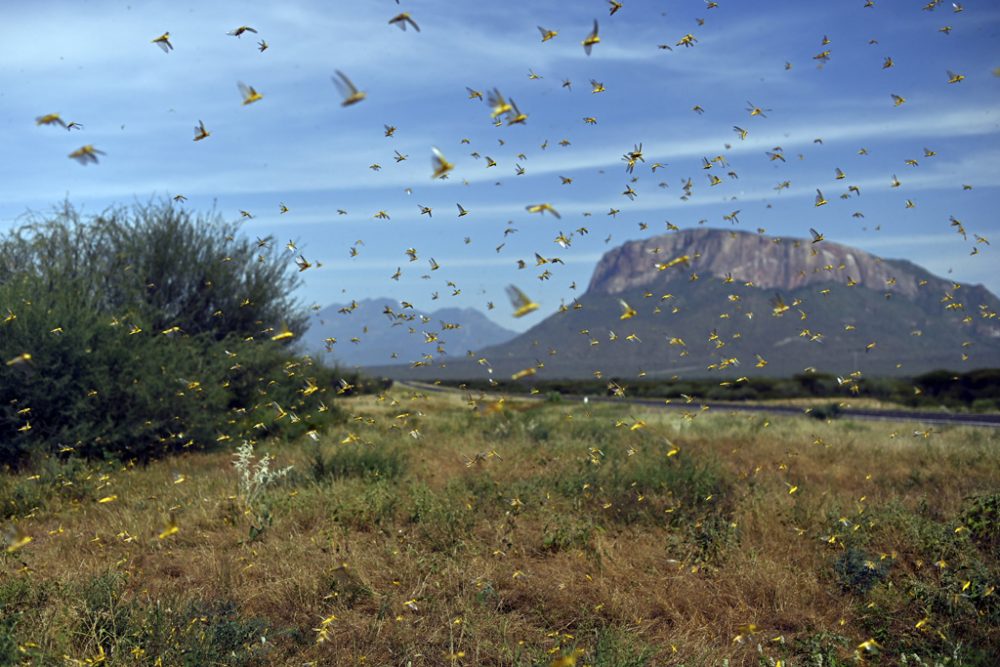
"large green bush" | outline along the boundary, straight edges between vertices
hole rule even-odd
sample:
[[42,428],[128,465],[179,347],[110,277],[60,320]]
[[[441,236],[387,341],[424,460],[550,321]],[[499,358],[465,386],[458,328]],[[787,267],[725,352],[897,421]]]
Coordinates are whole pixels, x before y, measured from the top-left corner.
[[239,233],[237,224],[224,221],[219,214],[197,215],[166,202],[115,208],[85,219],[67,203],[48,216],[35,215],[0,242],[0,285],[26,275],[42,279],[46,291],[69,291],[75,298],[108,314],[144,320],[155,332],[178,325],[188,335],[207,334],[219,340],[229,335],[258,336],[264,326],[277,326],[283,321],[298,334],[305,329],[307,316],[291,294],[300,283],[288,253],[272,246],[270,237],[255,243]]
[[[61,453],[145,459],[180,448],[203,447],[242,436],[246,428],[263,422],[271,434],[294,423],[296,432],[329,419],[335,411],[318,407],[335,380],[334,372],[293,356],[294,342],[306,327],[307,315],[291,294],[299,282],[291,257],[264,241],[250,242],[216,214],[197,216],[166,203],[112,209],[86,220],[67,204],[48,217],[36,217],[0,240],[0,363],[0,464],[18,465],[31,458]],[[296,336],[272,340],[286,326]]]

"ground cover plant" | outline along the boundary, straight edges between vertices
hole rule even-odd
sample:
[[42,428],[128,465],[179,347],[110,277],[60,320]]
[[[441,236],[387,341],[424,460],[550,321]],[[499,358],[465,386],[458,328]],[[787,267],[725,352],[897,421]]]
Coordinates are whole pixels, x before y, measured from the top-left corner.
[[[454,392],[429,394],[401,386],[379,395],[341,399],[348,418],[342,425],[291,442],[261,439],[254,446],[176,455],[146,464],[49,459],[31,470],[0,475],[0,502],[9,532],[0,570],[0,661],[11,664],[154,664],[587,665],[647,665],[989,664],[1000,647],[997,543],[1000,454],[993,430],[730,414],[693,405],[683,414],[621,404],[527,401]],[[272,456],[250,499],[241,471],[256,471],[266,455]]]

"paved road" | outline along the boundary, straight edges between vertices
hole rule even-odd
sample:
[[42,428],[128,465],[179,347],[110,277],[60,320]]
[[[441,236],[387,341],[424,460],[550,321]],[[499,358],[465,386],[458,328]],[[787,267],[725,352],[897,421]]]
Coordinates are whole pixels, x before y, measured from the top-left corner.
[[[856,408],[843,408],[838,417],[862,420],[881,421],[915,422],[923,424],[942,424],[994,428],[1000,428],[1000,414],[995,413],[987,414],[956,413],[898,410],[880,410]],[[690,410],[692,406],[707,406],[713,410],[794,415],[803,416],[805,411],[801,406],[781,405],[768,405],[696,401],[690,404],[673,402],[668,404],[662,399],[638,398],[624,398],[601,396],[587,396],[589,402],[610,403],[624,403],[676,410],[685,409]],[[440,392],[461,391],[455,388],[408,381],[399,381],[395,383],[415,390]],[[564,394],[563,399],[569,401],[582,401],[585,396]],[[524,394],[513,394],[519,397],[528,399],[543,400],[543,396]]]

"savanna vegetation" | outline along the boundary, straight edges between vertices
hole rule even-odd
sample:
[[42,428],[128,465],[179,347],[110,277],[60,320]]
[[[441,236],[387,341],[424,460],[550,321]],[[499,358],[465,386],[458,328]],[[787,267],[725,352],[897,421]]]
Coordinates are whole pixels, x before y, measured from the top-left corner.
[[147,464],[48,459],[31,473],[0,476],[0,508],[18,526],[0,576],[0,661],[6,664],[215,665],[588,665],[607,667],[670,665],[836,665],[859,664],[990,665],[1000,649],[1000,532],[1000,451],[995,431],[962,427],[915,430],[913,425],[736,415],[710,410],[682,414],[618,404],[590,405],[439,393],[424,395],[400,386],[383,394],[342,399],[347,421],[310,438],[233,451],[182,452]]
[[990,664],[1000,650],[1000,452],[995,431],[740,415],[698,408],[670,413],[623,403],[587,404],[552,395],[550,402],[384,386],[317,366],[294,350],[305,321],[303,309],[289,296],[297,283],[289,256],[266,239],[247,241],[235,226],[163,203],[112,210],[85,219],[70,207],[31,220],[0,241],[0,504],[0,665],[448,665],[642,667],[677,665]]
[[921,409],[940,409],[957,411],[992,412],[1000,410],[1000,369],[979,369],[967,372],[935,371],[912,377],[857,377],[841,378],[825,373],[802,373],[786,378],[750,377],[727,381],[694,378],[665,380],[661,379],[561,380],[493,381],[466,381],[445,383],[472,389],[500,391],[511,393],[554,393],[576,395],[604,395],[610,387],[625,387],[629,396],[648,398],[685,399],[689,397],[711,401],[788,401],[798,399],[821,399],[825,401],[849,401],[863,405],[881,404]]

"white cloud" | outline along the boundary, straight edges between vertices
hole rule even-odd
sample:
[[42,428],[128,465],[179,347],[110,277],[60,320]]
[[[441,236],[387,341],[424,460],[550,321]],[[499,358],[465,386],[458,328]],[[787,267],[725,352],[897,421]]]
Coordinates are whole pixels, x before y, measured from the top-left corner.
[[[689,224],[743,207],[745,224],[798,232],[831,221],[829,232],[859,235],[838,219],[857,205],[885,231],[862,239],[922,255],[951,207],[989,234],[997,227],[986,190],[1000,185],[995,165],[1000,161],[1000,99],[988,71],[989,34],[996,29],[997,11],[977,8],[953,17],[954,35],[937,34],[941,15],[879,5],[875,11],[835,4],[783,2],[767,9],[731,1],[710,12],[700,2],[668,4],[631,0],[612,18],[600,3],[529,3],[519,6],[415,0],[405,7],[391,2],[333,3],[158,2],[127,5],[91,0],[82,11],[76,2],[50,2],[60,21],[24,3],[7,8],[0,29],[0,126],[5,133],[6,176],[0,184],[0,212],[8,221],[27,206],[43,207],[66,196],[96,208],[149,195],[186,194],[193,209],[217,198],[227,215],[245,207],[257,215],[247,232],[296,236],[323,253],[359,236],[372,241],[362,263],[351,264],[364,279],[350,285],[361,293],[394,288],[380,272],[399,263],[389,255],[400,244],[440,247],[441,263],[473,276],[478,265],[497,268],[488,277],[500,279],[511,260],[492,256],[505,220],[514,219],[521,231],[506,250],[550,247],[554,230],[588,224],[599,238],[635,230],[634,221],[662,212]],[[493,128],[485,103],[468,101],[464,86],[502,89],[530,115],[526,127]],[[741,178],[710,189],[699,167],[702,156],[726,155]],[[633,203],[620,196],[627,178],[620,155],[641,141],[648,163],[636,170],[638,198]],[[363,103],[344,110],[328,77],[341,68],[369,95]],[[33,127],[34,116],[54,110],[86,125],[82,133]],[[430,180],[430,146],[439,146],[456,165],[450,181]],[[98,166],[80,167],[65,156],[86,142],[108,152]],[[422,24],[421,33],[399,31],[386,20],[405,8]],[[823,31],[831,34],[833,61],[819,70],[812,59]],[[602,41],[588,58],[580,45],[595,15],[600,19]],[[239,104],[238,79],[257,86],[266,98],[249,108]],[[524,206],[546,200],[561,211],[563,220],[527,215]],[[566,257],[581,274],[594,252],[582,241]],[[169,29],[177,49],[165,55],[149,40]],[[660,51],[689,31],[700,40],[695,48]],[[765,119],[748,117],[745,99],[776,109]],[[940,152],[912,170],[901,159],[920,156],[924,144]],[[945,67],[968,73],[968,81],[949,87],[942,78]],[[918,208],[906,214],[886,192],[917,198]],[[694,198],[681,202],[678,178],[695,178]],[[862,199],[833,200],[850,182],[862,187]],[[192,126],[201,118],[214,134],[195,145]],[[224,33],[245,22],[262,32],[236,39]],[[783,145],[788,164],[769,163],[763,152]],[[559,37],[542,45],[536,24],[559,29]],[[473,149],[498,159],[494,170],[468,156]],[[815,211],[809,201],[821,187],[831,204]],[[593,78],[607,83],[608,93],[592,96],[586,82]],[[906,94],[907,105],[893,109],[888,92]],[[448,244],[466,234],[476,238],[471,249]],[[880,59],[891,52],[898,66],[883,72]],[[434,219],[420,218],[417,203],[434,207]],[[975,185],[974,193],[951,196],[961,182]],[[392,140],[382,137],[383,122],[399,126]],[[388,224],[370,220],[382,208],[394,217]],[[832,180],[834,165],[850,172],[843,183]],[[900,191],[888,190],[894,169],[904,183]],[[455,201],[473,212],[457,224]],[[733,124],[750,130],[746,142],[737,139]],[[656,160],[669,165],[654,175],[645,170]],[[293,207],[287,217],[276,214],[279,200]],[[773,185],[787,178],[793,187],[778,194]],[[871,148],[870,158],[854,156],[860,144]],[[575,177],[573,186],[560,186],[556,175]],[[611,205],[624,211],[616,220],[605,215]],[[261,37],[272,45],[262,54],[255,47]],[[526,167],[525,176],[513,176],[515,161]],[[708,109],[702,117],[690,110],[696,102]],[[583,125],[583,116],[597,116],[597,126]],[[562,89],[562,78],[573,79],[573,91]],[[393,149],[410,156],[396,165]],[[546,78],[528,80],[529,67]],[[931,49],[940,65],[926,65]],[[671,189],[653,187],[662,178]]]

